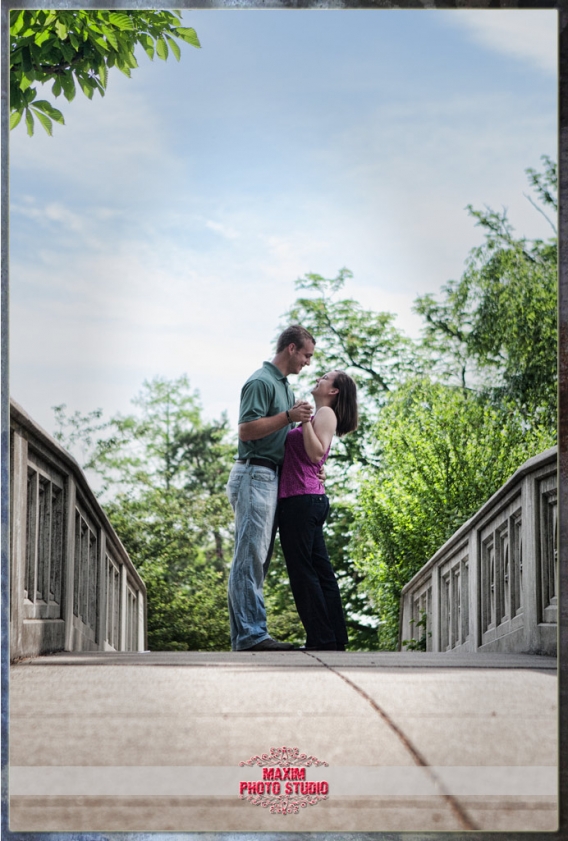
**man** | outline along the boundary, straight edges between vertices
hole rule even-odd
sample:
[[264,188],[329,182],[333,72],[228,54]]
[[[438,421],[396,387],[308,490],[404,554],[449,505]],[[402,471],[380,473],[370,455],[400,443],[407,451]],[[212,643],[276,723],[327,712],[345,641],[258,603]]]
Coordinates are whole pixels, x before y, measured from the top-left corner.
[[315,340],[301,325],[291,325],[278,338],[275,357],[251,375],[242,388],[240,404],[238,456],[227,483],[227,493],[235,514],[235,550],[229,577],[228,594],[232,649],[254,651],[291,650],[293,645],[274,640],[268,635],[262,585],[268,568],[278,496],[278,470],[284,459],[285,440],[290,425],[311,419],[312,407],[307,401],[296,401],[286,378],[291,374],[298,374],[310,362],[314,352]]

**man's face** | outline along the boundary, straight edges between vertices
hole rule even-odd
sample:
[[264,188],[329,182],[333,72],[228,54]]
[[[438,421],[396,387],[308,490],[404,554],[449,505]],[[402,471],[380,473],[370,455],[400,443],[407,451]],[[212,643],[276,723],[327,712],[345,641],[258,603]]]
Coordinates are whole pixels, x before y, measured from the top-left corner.
[[290,352],[289,369],[289,374],[298,374],[305,366],[310,364],[311,359],[314,353],[315,345],[311,340],[307,340],[301,348],[297,348],[293,343],[289,347]]

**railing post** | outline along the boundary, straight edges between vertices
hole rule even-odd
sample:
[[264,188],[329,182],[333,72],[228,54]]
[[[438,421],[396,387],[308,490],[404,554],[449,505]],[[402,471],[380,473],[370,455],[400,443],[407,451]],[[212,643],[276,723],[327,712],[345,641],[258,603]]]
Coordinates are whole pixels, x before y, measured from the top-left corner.
[[469,632],[472,651],[477,651],[481,643],[481,602],[480,579],[480,537],[478,528],[472,528],[469,536],[468,545],[469,573],[468,577],[469,583]]
[[126,634],[127,612],[127,572],[126,567],[123,563],[121,566],[120,589],[120,622],[119,645],[119,651],[126,651]]
[[12,487],[10,513],[11,525],[11,552],[12,556],[11,569],[11,610],[10,633],[10,654],[11,658],[18,656],[22,649],[23,613],[23,602],[25,585],[27,497],[27,463],[28,447],[27,440],[14,430],[13,435],[12,468]]
[[537,483],[531,474],[525,476],[522,485],[522,505],[523,511],[521,531],[522,537],[522,576],[523,598],[523,621],[525,633],[525,651],[537,651],[539,647],[539,641],[537,627],[539,620],[539,607],[540,597],[538,571],[538,566],[540,555],[537,521],[538,514]]
[[143,594],[139,589],[137,592],[137,606],[138,610],[137,621],[137,650],[141,652],[145,651],[145,602]]
[[432,636],[431,638],[432,652],[440,652],[440,611],[441,607],[440,598],[440,569],[436,565],[432,570],[432,575],[431,579],[432,583]]
[[98,577],[99,585],[99,591],[98,596],[100,608],[99,612],[97,632],[99,649],[104,651],[105,645],[107,618],[107,586],[106,563],[106,535],[104,529],[99,529],[99,573]]
[[64,650],[73,651],[74,631],[73,609],[74,597],[75,538],[76,485],[72,475],[67,476],[67,510],[66,541],[64,559],[64,596],[62,616],[65,623],[65,639]]

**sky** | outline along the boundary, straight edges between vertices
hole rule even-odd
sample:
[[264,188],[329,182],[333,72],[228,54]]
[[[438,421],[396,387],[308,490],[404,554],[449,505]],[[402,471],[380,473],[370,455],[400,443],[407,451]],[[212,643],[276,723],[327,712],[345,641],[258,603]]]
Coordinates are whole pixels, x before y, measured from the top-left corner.
[[420,333],[420,319],[411,311],[415,298],[461,275],[469,251],[483,240],[465,206],[505,208],[518,234],[549,238],[553,230],[527,200],[526,167],[539,168],[541,155],[557,156],[557,12],[549,10],[185,10],[184,25],[195,27],[203,48],[182,45],[181,61],[150,61],[143,52],[130,80],[113,69],[105,97],[52,100],[48,87],[37,96],[50,99],[64,112],[66,126],[56,125],[51,139],[38,124],[31,139],[22,123],[10,135],[10,394],[51,434],[56,429],[52,406],[65,403],[70,411],[128,412],[145,379],[188,375],[210,421],[226,410],[235,429],[241,383],[273,353],[273,343],[297,294],[294,281],[311,271],[332,278],[345,266],[354,273],[344,292],[370,309],[397,313],[397,325],[412,337]]

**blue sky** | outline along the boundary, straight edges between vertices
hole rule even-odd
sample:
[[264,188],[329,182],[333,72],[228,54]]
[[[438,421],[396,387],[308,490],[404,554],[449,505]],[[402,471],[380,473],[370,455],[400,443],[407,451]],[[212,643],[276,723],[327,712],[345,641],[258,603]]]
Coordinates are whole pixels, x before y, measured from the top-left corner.
[[549,238],[552,230],[527,201],[526,167],[538,168],[541,154],[556,156],[556,12],[519,10],[203,10],[184,12],[184,22],[197,30],[203,49],[183,46],[181,61],[149,61],[143,53],[131,79],[111,70],[106,97],[88,100],[79,92],[73,103],[57,100],[67,120],[49,139],[39,125],[30,140],[22,124],[11,134],[11,393],[41,425],[53,432],[52,405],[66,403],[70,410],[126,411],[145,378],[186,374],[200,392],[206,416],[214,419],[226,408],[235,425],[241,383],[267,357],[284,314],[296,297],[294,280],[310,271],[333,277],[346,265],[355,275],[345,292],[370,308],[398,313],[398,326],[416,336],[420,325],[411,308],[416,297],[461,274],[467,253],[482,240],[464,206],[506,206],[518,233]]

